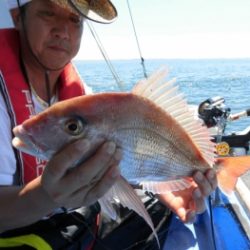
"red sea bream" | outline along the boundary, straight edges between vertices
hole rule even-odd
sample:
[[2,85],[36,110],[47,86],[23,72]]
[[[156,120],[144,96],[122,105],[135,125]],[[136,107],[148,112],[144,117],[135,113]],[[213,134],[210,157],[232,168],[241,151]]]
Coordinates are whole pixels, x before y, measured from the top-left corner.
[[121,177],[105,196],[101,200],[101,204],[106,207],[106,211],[110,211],[107,200],[116,199],[123,205],[135,211],[145,219],[155,233],[152,222],[141,201],[129,184],[139,186],[144,190],[155,194],[184,189],[190,187],[190,176],[197,170],[204,172],[209,168],[216,167],[217,175],[220,188],[227,193],[233,190],[238,177],[250,168],[250,157],[215,158],[215,147],[208,130],[201,122],[194,118],[194,114],[190,112],[187,104],[174,81],[165,82],[166,70],[159,70],[147,79],[140,81],[134,88],[131,93],[102,93],[78,97],[55,104],[42,113],[26,121],[14,129],[15,137],[12,144],[19,149],[28,153],[48,160],[61,148],[70,142],[80,138],[97,138],[102,137],[115,142],[122,149],[123,157],[120,166]]

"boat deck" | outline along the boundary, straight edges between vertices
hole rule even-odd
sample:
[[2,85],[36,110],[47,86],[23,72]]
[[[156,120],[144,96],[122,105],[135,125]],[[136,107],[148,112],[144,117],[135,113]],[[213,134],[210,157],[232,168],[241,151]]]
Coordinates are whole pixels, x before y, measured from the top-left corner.
[[239,179],[236,186],[236,196],[240,203],[242,207],[242,209],[240,209],[236,204],[235,206],[233,205],[235,211],[250,241],[250,171],[247,172],[247,173],[240,178]]
[[243,181],[246,186],[247,186],[248,190],[250,190],[250,171],[248,171],[242,178]]

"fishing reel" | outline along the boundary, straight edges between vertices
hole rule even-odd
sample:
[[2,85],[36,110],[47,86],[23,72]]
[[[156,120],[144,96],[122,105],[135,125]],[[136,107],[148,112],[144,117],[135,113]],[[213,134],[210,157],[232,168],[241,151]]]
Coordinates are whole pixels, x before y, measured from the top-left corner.
[[223,98],[219,96],[215,96],[217,97],[213,97],[206,100],[199,104],[198,111],[199,118],[203,120],[204,124],[209,128],[218,126],[219,122],[224,124],[220,124],[223,128],[224,129],[226,125],[226,122],[230,114],[231,109],[227,107],[226,107],[224,98]]
[[228,122],[234,121],[239,119],[243,117],[250,117],[250,109],[245,110],[235,114],[231,114],[231,109],[226,106],[224,98],[218,96],[207,99],[199,104],[198,108],[198,114],[199,118],[203,121],[204,125],[208,127],[211,132],[212,137],[214,142],[216,142],[216,150],[219,156],[234,155],[243,155],[249,153],[250,143],[250,126],[243,131],[236,133],[229,134],[225,134],[225,129]]

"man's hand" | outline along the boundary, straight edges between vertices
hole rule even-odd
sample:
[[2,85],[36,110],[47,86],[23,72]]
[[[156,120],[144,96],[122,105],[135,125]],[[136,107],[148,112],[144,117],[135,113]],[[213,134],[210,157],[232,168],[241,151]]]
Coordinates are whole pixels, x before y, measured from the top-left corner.
[[192,185],[190,188],[180,191],[163,194],[158,195],[160,201],[168,207],[185,223],[190,223],[194,222],[196,215],[205,211],[206,207],[205,206],[205,198],[211,194],[215,190],[217,186],[217,180],[215,170],[211,169],[204,174],[200,172],[196,172],[193,176],[193,180]]
[[[47,165],[42,176],[42,186],[52,201],[59,207],[71,207],[71,208],[90,205],[95,202],[108,191],[108,190],[114,183],[119,175],[118,165],[121,159],[121,152],[113,142],[102,142],[94,143],[87,140],[79,140],[63,149],[53,157]],[[75,167],[76,163],[78,162],[87,157],[87,160]],[[94,153],[89,157],[89,155],[94,149]]]
[[[73,208],[90,205],[106,193],[109,188],[115,183],[119,175],[118,165],[121,158],[121,152],[113,142],[106,142],[102,141],[96,142],[91,142],[87,140],[79,140],[67,146],[55,155],[48,163],[42,175],[33,180],[24,186],[8,186],[0,188],[0,197],[1,201],[0,212],[0,231],[5,231],[31,224],[52,212],[59,207]],[[84,158],[85,160],[81,163]]]

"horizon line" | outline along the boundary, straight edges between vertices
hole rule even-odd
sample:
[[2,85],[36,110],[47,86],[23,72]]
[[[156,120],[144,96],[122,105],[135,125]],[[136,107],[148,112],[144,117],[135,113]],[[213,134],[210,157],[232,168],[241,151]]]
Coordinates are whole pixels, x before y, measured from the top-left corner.
[[[186,58],[170,57],[167,57],[163,58],[144,58],[143,57],[144,61],[151,60],[250,60],[250,57],[203,57],[199,58],[195,57]],[[105,61],[105,59],[103,58],[85,58],[87,59],[79,58],[75,58],[71,61]],[[141,59],[139,58],[118,58],[114,59],[109,59],[109,61],[126,61],[137,60],[141,61]]]

